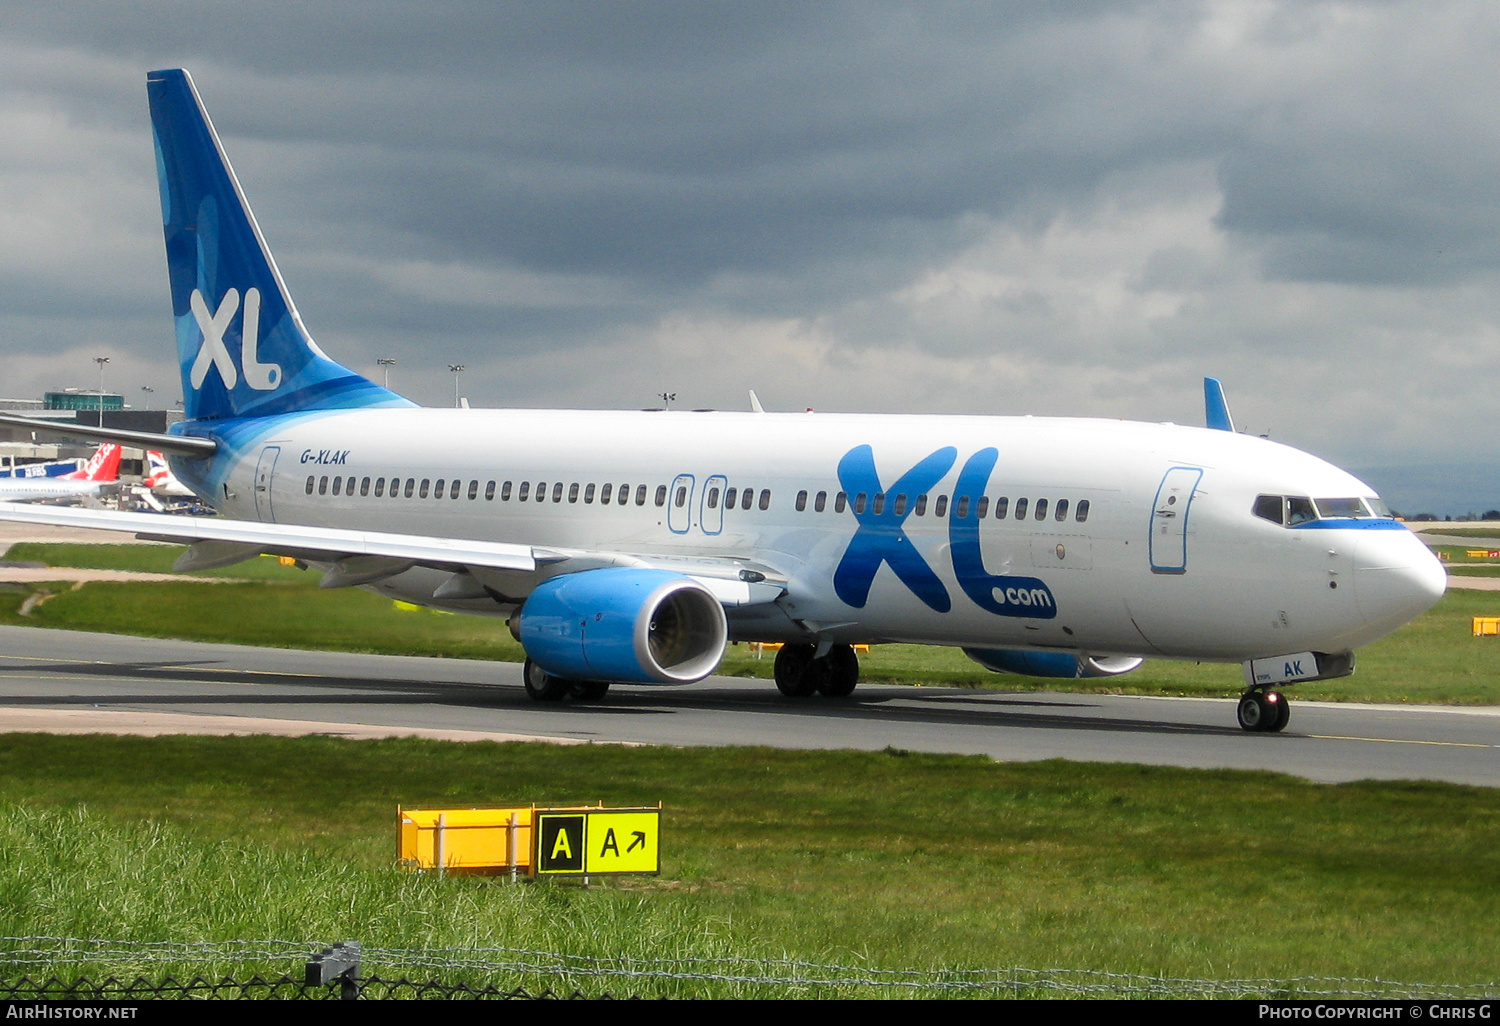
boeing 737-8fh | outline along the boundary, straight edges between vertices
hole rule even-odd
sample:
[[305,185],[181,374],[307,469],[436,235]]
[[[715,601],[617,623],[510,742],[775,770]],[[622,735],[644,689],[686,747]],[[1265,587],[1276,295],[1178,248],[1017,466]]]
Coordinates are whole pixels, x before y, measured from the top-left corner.
[[1210,428],[1083,419],[746,413],[423,409],[331,360],[308,335],[188,74],[173,69],[148,75],[176,341],[187,417],[169,436],[98,430],[97,435],[168,452],[177,476],[225,516],[186,523],[151,515],[4,506],[0,517],[143,533],[190,543],[178,569],[217,568],[262,553],[286,554],[320,570],[324,587],[363,586],[409,602],[505,619],[526,652],[525,687],[537,701],[600,699],[613,681],[665,686],[701,680],[718,666],[729,640],[780,642],[775,683],[787,697],[849,695],[859,678],[854,645],[893,642],[956,646],[994,671],[1067,678],[1127,673],[1151,657],[1244,663],[1246,683],[1238,720],[1246,730],[1281,730],[1289,713],[1276,687],[1352,673],[1354,651],[1426,611],[1445,590],[1444,570],[1362,481],[1309,454],[1233,431],[1217,382],[1207,382]]

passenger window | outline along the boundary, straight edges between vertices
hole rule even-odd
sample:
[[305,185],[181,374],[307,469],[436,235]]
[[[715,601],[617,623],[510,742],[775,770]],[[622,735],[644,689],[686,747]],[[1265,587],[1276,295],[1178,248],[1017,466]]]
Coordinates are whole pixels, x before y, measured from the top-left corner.
[[360,493],[361,496],[368,496],[370,491],[371,479],[366,477],[361,480]]
[[406,479],[406,483],[404,491],[404,495],[407,499],[413,497],[414,492],[416,485],[416,479],[412,478],[413,479]]
[[578,501],[580,488],[579,484],[575,482],[569,486],[568,495],[568,503],[575,503]]
[[1283,523],[1284,497],[1277,495],[1261,495],[1256,498],[1253,507],[1253,514],[1257,517],[1264,519],[1279,526]]
[[1024,497],[1016,499],[1016,503],[1014,516],[1016,520],[1024,520],[1026,516],[1028,508],[1029,500]]
[[726,510],[735,508],[738,496],[738,488],[731,487],[726,491],[725,506]]
[[599,500],[601,505],[606,505],[610,503],[613,493],[613,483],[605,483],[600,490]]
[[1001,496],[995,500],[994,511],[994,518],[998,520],[1002,520],[1007,516],[1009,508],[1009,498],[1005,496]]
[[901,494],[896,497],[893,506],[893,514],[897,516],[904,516],[907,508],[907,495]]
[[315,476],[308,476],[306,483],[306,494],[312,495],[315,483]]
[[1075,517],[1075,522],[1082,523],[1088,520],[1090,509],[1090,500],[1085,499],[1079,501],[1076,508]]
[[854,499],[853,506],[853,512],[857,515],[861,515],[865,512],[867,504],[867,493],[857,493]]
[[427,498],[429,494],[430,479],[423,479],[420,484],[419,491],[419,497],[423,499]]
[[759,508],[762,512],[768,510],[771,502],[771,490],[765,489],[760,492]]
[[383,497],[385,485],[385,479],[381,477],[376,479],[375,485],[374,496],[378,498]]
[[741,509],[748,511],[752,505],[754,497],[754,490],[747,488],[743,490],[741,500]]
[[[635,498],[635,503],[638,507],[646,505],[647,485],[643,484],[637,487]],[[661,494],[664,499],[665,493],[665,486],[661,486]]]
[[[470,482],[468,493],[468,497],[471,501],[477,499],[479,483],[477,479]],[[494,481],[488,483],[486,498],[489,499],[493,497],[494,485]]]
[[676,491],[674,499],[674,507],[679,508],[684,507],[687,496],[687,488],[684,486],[679,486]]
[[324,495],[327,493],[328,477],[326,476],[322,476],[319,481],[318,491],[319,495]]
[[795,502],[795,511],[802,512],[806,510],[808,494],[807,490],[799,490]]
[[989,503],[989,498],[986,496],[980,496],[977,502],[976,516],[979,520],[985,518],[988,511]]
[[496,490],[496,481],[491,480],[487,482],[485,490],[485,501],[494,501]]
[[[433,492],[434,498],[440,499],[444,497],[445,487],[445,479],[437,479],[434,485]],[[424,482],[423,497],[426,497],[425,483]]]
[[1286,522],[1287,526],[1293,526],[1317,519],[1316,512],[1310,499],[1305,497],[1288,497]]
[[655,504],[657,508],[665,506],[668,489],[666,485],[661,485],[656,489],[655,498]]
[[337,496],[341,494],[341,488],[342,478],[336,475],[332,480],[332,486],[331,491],[332,495]]
[[1048,507],[1048,500],[1045,498],[1039,498],[1036,504],[1034,519],[1038,521],[1045,520]]
[[968,516],[970,497],[966,495],[957,498],[955,502],[954,513],[954,519],[964,519]]
[[562,482],[557,482],[553,484],[552,501],[554,503],[559,503],[562,501],[563,487],[564,487]]
[[884,512],[885,500],[885,493],[875,493],[872,502],[872,513],[875,515],[880,515]]
[[524,502],[528,500],[529,495],[530,483],[523,480],[520,485],[518,496],[518,501]]
[[[462,485],[462,481],[458,480],[454,480],[451,484],[450,489],[450,498],[456,500],[461,497]],[[473,482],[470,488],[471,498],[477,489],[477,482]]]
[[509,501],[512,493],[512,482],[507,480],[501,485],[500,497],[501,501]]
[[947,514],[948,498],[946,495],[940,495],[936,500],[934,506],[934,515],[939,518],[943,517]]
[[827,497],[826,491],[819,491],[816,496],[814,502],[814,511],[820,513],[825,510]]
[[1069,500],[1065,499],[1059,499],[1055,507],[1054,519],[1059,522],[1065,521],[1066,519],[1069,507]]
[[928,497],[925,493],[917,497],[914,509],[915,515],[920,517],[925,515]]
[[846,492],[840,491],[835,495],[835,502],[834,511],[841,514],[845,511],[847,500]]

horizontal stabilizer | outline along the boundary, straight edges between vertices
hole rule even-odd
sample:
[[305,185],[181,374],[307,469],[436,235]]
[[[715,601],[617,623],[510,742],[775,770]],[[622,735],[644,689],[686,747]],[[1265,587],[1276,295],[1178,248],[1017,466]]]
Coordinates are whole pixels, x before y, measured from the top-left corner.
[[111,442],[142,449],[153,449],[193,458],[204,458],[214,455],[219,445],[210,439],[94,426],[0,414],[0,424],[31,430],[52,437],[66,437]]

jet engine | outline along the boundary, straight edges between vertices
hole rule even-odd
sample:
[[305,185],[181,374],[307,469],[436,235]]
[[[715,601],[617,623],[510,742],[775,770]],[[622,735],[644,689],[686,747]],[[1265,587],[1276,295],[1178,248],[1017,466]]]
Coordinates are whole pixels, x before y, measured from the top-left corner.
[[998,672],[1049,678],[1088,678],[1119,675],[1135,670],[1145,662],[1143,658],[1124,656],[1096,656],[1085,653],[1078,654],[1019,650],[986,650],[965,648],[963,653],[986,668]]
[[707,588],[687,576],[667,571],[633,568],[601,568],[555,577],[534,588],[514,619],[514,633],[533,662],[552,675],[566,679],[675,684],[696,682],[711,673],[721,662],[727,642],[727,621],[721,604]]

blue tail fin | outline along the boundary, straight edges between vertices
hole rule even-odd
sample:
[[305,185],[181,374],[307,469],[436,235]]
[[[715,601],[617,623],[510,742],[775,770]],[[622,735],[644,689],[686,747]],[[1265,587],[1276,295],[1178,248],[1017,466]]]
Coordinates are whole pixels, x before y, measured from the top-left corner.
[[329,359],[308,336],[189,75],[179,68],[148,73],[148,94],[155,142],[170,283],[186,414],[189,419],[264,416],[298,411],[415,405]]
[[1233,432],[1235,430],[1221,383],[1217,378],[1205,377],[1204,381],[1206,425],[1208,428]]

